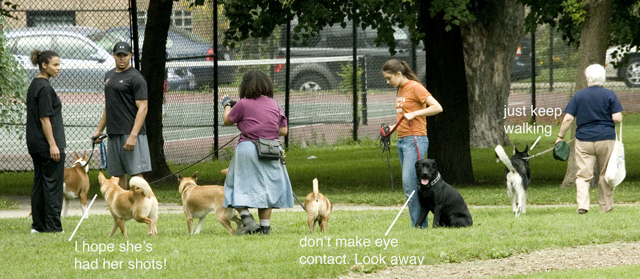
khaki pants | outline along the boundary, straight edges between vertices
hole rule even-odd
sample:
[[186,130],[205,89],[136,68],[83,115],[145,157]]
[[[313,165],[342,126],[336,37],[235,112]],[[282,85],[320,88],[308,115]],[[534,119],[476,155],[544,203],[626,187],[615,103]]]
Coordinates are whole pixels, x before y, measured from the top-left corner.
[[613,200],[614,188],[609,186],[606,182],[604,178],[608,161],[613,150],[615,140],[607,140],[592,142],[576,140],[575,147],[575,153],[576,163],[578,168],[576,180],[578,209],[582,209],[589,210],[590,199],[589,192],[591,181],[594,177],[593,170],[597,163],[600,173],[598,182],[599,188],[598,202],[600,206],[600,212],[606,212],[613,209]]

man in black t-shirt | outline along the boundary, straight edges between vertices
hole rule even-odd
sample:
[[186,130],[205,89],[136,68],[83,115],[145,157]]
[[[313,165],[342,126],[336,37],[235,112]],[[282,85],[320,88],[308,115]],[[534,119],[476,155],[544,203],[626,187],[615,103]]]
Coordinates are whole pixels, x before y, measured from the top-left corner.
[[116,67],[105,74],[105,107],[103,114],[93,138],[101,136],[106,126],[108,137],[107,151],[108,155],[107,171],[109,175],[119,177],[119,185],[124,189],[128,189],[128,183],[126,175],[143,177],[141,173],[151,171],[150,157],[144,121],[147,113],[148,101],[147,85],[143,75],[129,64],[132,56],[130,45],[124,42],[119,42],[114,45],[113,56],[116,62]]

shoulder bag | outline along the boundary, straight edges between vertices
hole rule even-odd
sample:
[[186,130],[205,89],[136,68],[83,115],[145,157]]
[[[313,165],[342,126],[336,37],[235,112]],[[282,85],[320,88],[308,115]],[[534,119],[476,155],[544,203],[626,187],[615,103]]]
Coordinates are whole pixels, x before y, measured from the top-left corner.
[[258,157],[261,159],[276,160],[281,159],[282,140],[276,139],[269,139],[259,138],[253,142],[256,146]]
[[624,146],[622,142],[622,123],[620,123],[620,132],[619,138],[616,134],[616,138],[614,147],[608,162],[607,167],[605,174],[605,180],[610,186],[614,188],[620,184],[624,179],[626,175],[625,160],[624,150]]
[[260,138],[253,141],[256,146],[257,150],[258,157],[261,159],[277,160],[280,159],[281,150],[282,142],[277,139],[268,139]]

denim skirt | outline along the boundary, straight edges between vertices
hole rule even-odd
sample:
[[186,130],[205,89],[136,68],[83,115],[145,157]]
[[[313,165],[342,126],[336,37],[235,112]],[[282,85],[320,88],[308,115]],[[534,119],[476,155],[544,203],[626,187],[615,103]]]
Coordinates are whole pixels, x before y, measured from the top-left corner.
[[293,193],[290,180],[285,165],[281,165],[280,160],[273,160],[259,159],[257,155],[257,151],[253,142],[249,141],[244,141],[239,143],[231,160],[224,186],[225,197],[224,206],[229,207],[242,208],[246,207],[251,208],[293,208]]

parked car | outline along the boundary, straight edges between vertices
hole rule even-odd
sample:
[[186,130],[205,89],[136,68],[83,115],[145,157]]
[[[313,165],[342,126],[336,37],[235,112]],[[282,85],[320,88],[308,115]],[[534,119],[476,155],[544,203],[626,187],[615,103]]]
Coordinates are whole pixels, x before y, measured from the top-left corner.
[[[204,57],[204,56],[213,54],[212,43],[190,32],[177,28],[170,28],[168,33],[166,46],[167,50],[167,59],[175,61],[186,62],[213,61],[212,57]],[[175,68],[174,73],[184,73],[194,79],[189,86],[191,90],[197,87],[208,86],[213,87],[213,76],[214,72],[212,63],[199,64]],[[107,29],[104,33],[107,35],[104,40],[110,40],[115,37],[118,41],[131,42],[130,27],[124,26]],[[237,73],[237,67],[219,65],[219,83],[231,83],[235,81]],[[232,52],[227,48],[220,45],[218,48],[220,52],[219,61],[230,61],[234,58]],[[139,46],[142,51],[144,41],[145,26],[139,26]],[[141,60],[143,56],[141,52]]]
[[96,29],[87,27],[53,27],[51,28],[26,28],[10,30],[6,35],[8,44],[7,48],[25,68],[30,78],[34,78],[39,72],[38,67],[31,64],[29,57],[31,52],[35,49],[56,51],[61,57],[61,71],[59,77],[51,80],[53,87],[59,92],[103,92],[104,76],[107,71],[115,67],[115,62],[112,55],[87,37],[87,35],[100,31]]
[[[115,67],[115,62],[111,53],[111,49],[117,40],[113,38],[109,39],[105,37],[101,30],[94,28],[78,26],[67,26],[63,27],[45,27],[14,29],[6,34],[8,43],[7,48],[25,68],[30,78],[34,78],[38,73],[38,67],[31,64],[29,56],[34,49],[47,50],[55,50],[61,57],[61,71],[59,77],[51,80],[52,86],[59,92],[104,92],[104,74]],[[168,68],[168,89],[173,90],[186,90],[190,85],[190,77],[187,72],[181,76],[176,73],[182,73],[180,69]]]
[[[370,29],[363,30],[358,27],[358,55],[366,56],[366,79],[368,88],[389,88],[382,75],[381,68],[386,61],[392,58],[396,58],[408,62],[416,74],[423,83],[426,76],[425,55],[422,43],[416,46],[416,65],[411,65],[411,51],[412,43],[406,30],[395,28],[396,54],[391,56],[387,45],[376,46],[374,42],[377,36],[377,31]],[[353,48],[352,28],[350,22],[345,29],[338,25],[324,27],[317,36],[309,38],[306,46],[290,46],[291,58],[306,58],[352,56]],[[338,74],[342,72],[341,66],[351,62],[340,61],[342,62],[314,62],[293,64],[290,72],[291,88],[295,90],[310,91],[335,89],[339,85],[342,78]],[[531,78],[531,66],[530,37],[526,36],[521,41],[517,51],[511,81]],[[275,65],[273,69],[274,80],[279,84],[284,84],[285,76],[285,65]],[[278,52],[278,58],[285,58],[286,31],[284,26],[281,30]],[[538,66],[536,68],[536,75],[540,74]],[[292,23],[292,30],[296,26]]]
[[[511,76],[511,81],[516,81],[524,79],[531,78],[531,68],[532,70],[531,61],[531,35],[529,34],[522,37],[516,51],[516,55],[514,65]],[[535,68],[535,72],[536,76],[540,75],[540,69],[536,64]]]
[[608,49],[606,53],[606,60],[605,67],[607,79],[618,80],[624,81],[627,86],[635,88],[640,87],[640,53],[636,47],[627,47],[615,46]]
[[[397,53],[392,56],[387,46],[376,47],[374,41],[377,35],[376,30],[358,28],[358,55],[366,57],[366,67],[365,71],[368,88],[389,88],[381,72],[382,66],[386,61],[392,58],[400,59],[411,63],[410,49],[412,45],[407,32],[399,28],[395,28],[396,49]],[[290,46],[291,58],[306,58],[352,56],[353,49],[352,44],[353,40],[351,23],[348,23],[346,29],[338,25],[324,27],[318,35],[309,39],[306,46]],[[336,61],[332,62],[323,62],[293,63],[290,73],[291,89],[305,91],[330,90],[338,87],[342,79],[339,75],[343,71],[341,67],[352,62],[348,61]],[[426,71],[424,52],[418,51],[423,47],[418,47],[417,56],[417,66],[411,65],[419,78],[424,79]],[[285,65],[276,65],[273,69],[275,83],[284,85],[285,77]],[[286,29],[282,27],[277,54],[278,58],[285,58],[286,44]],[[296,26],[292,24],[292,29]]]

